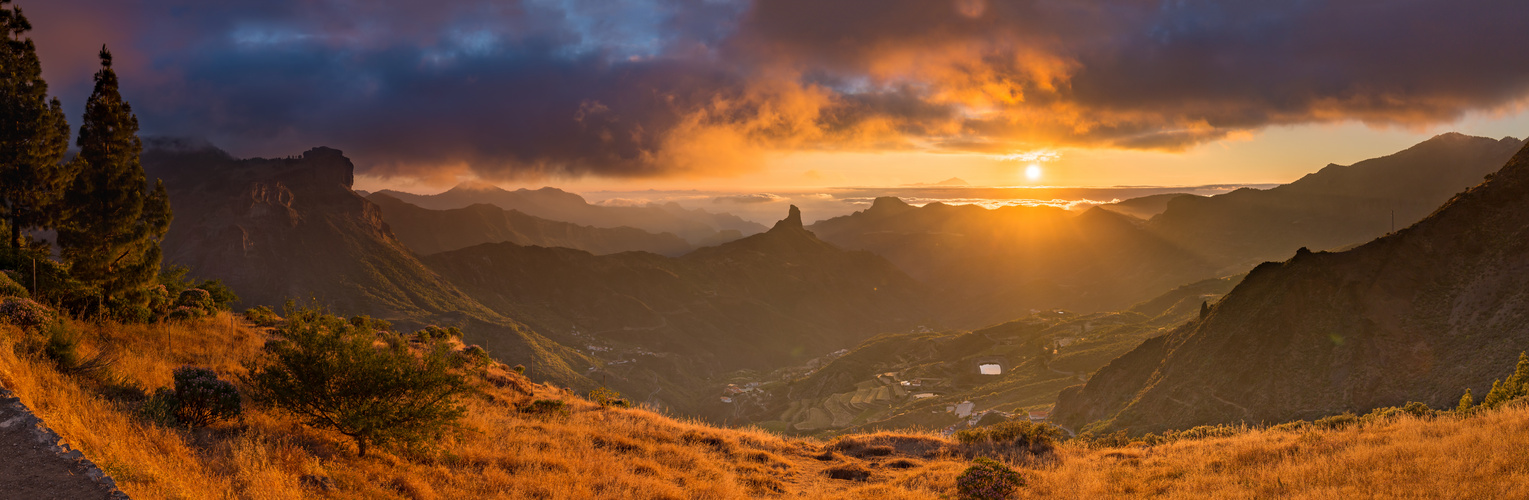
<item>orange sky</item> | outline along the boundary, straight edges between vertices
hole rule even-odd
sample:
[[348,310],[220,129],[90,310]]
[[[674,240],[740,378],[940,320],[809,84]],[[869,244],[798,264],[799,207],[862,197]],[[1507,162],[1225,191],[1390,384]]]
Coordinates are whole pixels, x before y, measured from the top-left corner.
[[[769,152],[752,170],[714,175],[673,176],[647,179],[624,179],[593,176],[496,183],[508,189],[553,186],[576,192],[697,189],[711,191],[757,192],[837,187],[875,187],[938,182],[955,176],[975,186],[1189,186],[1213,184],[1250,184],[1287,183],[1330,163],[1345,164],[1393,153],[1446,131],[1497,138],[1529,136],[1529,111],[1472,114],[1462,120],[1423,127],[1374,127],[1353,123],[1270,127],[1244,137],[1209,142],[1181,152],[1168,152],[1095,148],[1054,148],[1056,160],[1032,162],[999,159],[999,154],[900,152]],[[445,177],[426,182],[410,179],[386,179],[361,175],[357,180],[357,190],[393,189],[421,193],[440,192],[472,176]],[[1032,180],[1023,175],[1026,165],[1040,165],[1042,176]]]

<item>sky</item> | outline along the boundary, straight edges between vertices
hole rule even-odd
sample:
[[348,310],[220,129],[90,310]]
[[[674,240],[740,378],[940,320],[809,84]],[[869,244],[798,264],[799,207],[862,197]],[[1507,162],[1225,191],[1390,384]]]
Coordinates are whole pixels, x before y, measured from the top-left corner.
[[1397,151],[1446,130],[1495,137],[1529,135],[1529,66],[1520,55],[1529,40],[1529,3],[1515,1],[1367,0],[1218,1],[1184,0],[411,0],[14,0],[31,20],[46,77],[77,125],[102,43],[107,45],[145,135],[202,137],[238,156],[284,157],[322,144],[343,150],[357,163],[358,188],[437,192],[470,178],[510,187],[558,186],[604,200],[643,191],[763,194],[832,188],[929,184],[956,178],[974,186],[1188,186],[1287,182],[1330,163],[1344,164]]

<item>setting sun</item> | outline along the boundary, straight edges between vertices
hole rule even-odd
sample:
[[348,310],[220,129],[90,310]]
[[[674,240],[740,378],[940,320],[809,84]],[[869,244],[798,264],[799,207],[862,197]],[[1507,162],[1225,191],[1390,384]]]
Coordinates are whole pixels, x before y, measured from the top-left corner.
[[1025,168],[1025,176],[1030,180],[1036,180],[1040,178],[1042,174],[1042,169],[1037,165],[1032,164]]

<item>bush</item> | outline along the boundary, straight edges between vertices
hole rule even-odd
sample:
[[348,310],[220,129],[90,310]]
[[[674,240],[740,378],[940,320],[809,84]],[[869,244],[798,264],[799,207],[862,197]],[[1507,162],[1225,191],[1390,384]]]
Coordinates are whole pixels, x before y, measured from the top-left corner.
[[81,364],[78,349],[79,338],[77,334],[61,322],[55,322],[50,324],[45,333],[46,337],[46,342],[43,349],[43,354],[57,366],[59,370],[66,372],[72,371]]
[[160,388],[147,398],[138,408],[138,414],[143,419],[161,426],[173,426],[179,423],[176,416],[179,409],[179,402],[175,395],[174,391],[168,388]]
[[30,299],[10,297],[0,303],[0,320],[24,329],[32,329],[54,321],[54,314],[47,308]]
[[181,291],[176,301],[176,306],[199,309],[205,312],[213,312],[216,308],[216,304],[208,291],[197,288],[192,288]]
[[452,361],[446,346],[434,342],[418,354],[402,342],[387,342],[385,347],[373,347],[378,333],[316,309],[299,309],[290,313],[276,340],[267,343],[267,353],[260,359],[246,363],[249,373],[244,379],[256,401],[295,414],[312,427],[333,429],[355,440],[360,456],[365,456],[370,445],[416,445],[456,424],[465,412],[455,399],[469,390],[465,378],[451,371]]
[[243,413],[239,394],[230,382],[218,379],[213,370],[184,366],[175,370],[173,374],[174,384],[173,394],[177,404],[174,414],[178,422],[189,427],[204,427],[219,422],[236,418]]
[[186,321],[200,318],[206,315],[206,312],[200,308],[185,306],[178,306],[167,314],[166,318],[170,320],[179,321]]
[[980,457],[975,459],[973,464],[956,478],[958,497],[968,500],[997,500],[1010,498],[1017,489],[1025,484],[1023,477],[1015,470],[997,461]]
[[1359,422],[1359,417],[1352,413],[1346,412],[1342,414],[1321,418],[1312,423],[1313,427],[1326,430],[1341,430],[1353,426]]
[[442,328],[434,325],[430,325],[414,333],[414,338],[418,341],[461,339],[463,333],[459,328],[453,327]]
[[0,272],[0,297],[11,297],[28,298],[29,294],[26,287],[19,283],[12,277],[10,272]]
[[955,434],[956,439],[968,448],[968,456],[990,452],[1013,457],[1024,455],[1042,455],[1054,451],[1057,442],[1065,436],[1064,431],[1054,425],[1031,422],[1027,420],[1015,420],[984,427],[962,430]]
[[264,327],[274,326],[280,319],[269,307],[263,306],[258,306],[248,309],[244,313],[245,319],[257,326]]
[[349,318],[349,322],[354,327],[375,332],[388,332],[392,331],[392,327],[391,323],[385,320],[378,319],[374,319],[367,315],[360,315]]
[[530,414],[546,416],[553,415],[567,415],[569,411],[567,403],[561,400],[547,399],[541,399],[530,402],[532,403],[517,406],[520,412]]
[[511,368],[515,373],[520,374],[524,374],[526,370],[525,366],[521,364],[518,364]]
[[616,391],[602,387],[589,392],[589,399],[599,404],[603,407],[614,407],[627,408],[631,406],[631,402],[623,398],[620,393]]
[[203,281],[196,288],[203,290],[207,293],[212,302],[212,308],[219,310],[227,310],[231,303],[241,300],[232,289],[217,279]]
[[487,351],[480,346],[476,345],[472,345],[462,350],[461,355],[464,359],[465,363],[472,366],[480,366],[487,365],[491,359]]

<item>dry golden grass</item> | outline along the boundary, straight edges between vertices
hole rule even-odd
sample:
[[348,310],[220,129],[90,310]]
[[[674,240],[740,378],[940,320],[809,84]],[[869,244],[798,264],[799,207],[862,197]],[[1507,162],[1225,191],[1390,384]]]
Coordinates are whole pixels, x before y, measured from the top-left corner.
[[[958,445],[938,436],[918,433],[882,433],[847,437],[831,442],[786,438],[759,430],[718,428],[637,409],[605,409],[555,388],[517,382],[505,387],[486,385],[482,395],[470,398],[463,433],[443,441],[436,453],[377,453],[361,459],[343,436],[308,429],[275,412],[248,406],[243,421],[194,432],[157,427],[134,416],[130,405],[107,400],[84,377],[61,375],[47,361],[16,355],[11,345],[21,332],[0,325],[0,383],[15,393],[68,442],[105,468],[128,494],[138,499],[175,498],[639,498],[718,499],[765,497],[920,499],[954,496],[955,478],[968,464],[951,451]],[[1400,420],[1358,429],[1298,433],[1254,430],[1234,437],[1099,450],[1063,445],[1055,459],[1019,467],[1029,482],[1020,497],[1313,498],[1398,497],[1529,498],[1529,409],[1518,408],[1467,419]],[[227,379],[242,372],[241,361],[257,354],[267,335],[225,315],[185,326],[85,326],[83,349],[88,356],[109,345],[119,354],[112,375],[142,382],[149,390],[170,384],[170,371],[183,364],[211,367]],[[513,405],[531,398],[563,399],[571,403],[568,415],[532,416],[517,412]],[[326,493],[303,486],[304,475],[327,476],[337,488]],[[829,478],[829,470],[865,472],[865,482]],[[531,386],[534,396],[514,388]]]

